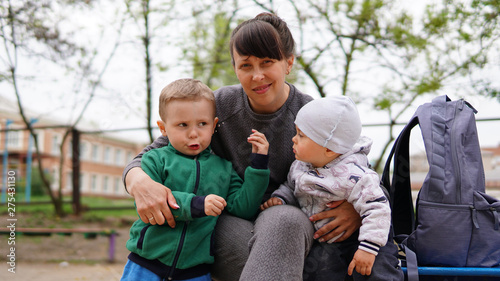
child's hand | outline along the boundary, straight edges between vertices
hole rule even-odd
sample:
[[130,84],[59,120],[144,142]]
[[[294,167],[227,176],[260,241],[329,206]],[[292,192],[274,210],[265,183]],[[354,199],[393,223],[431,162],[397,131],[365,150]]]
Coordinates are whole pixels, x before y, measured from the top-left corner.
[[348,268],[348,275],[352,275],[354,268],[355,268],[357,272],[363,275],[371,275],[371,271],[375,260],[375,255],[359,249],[355,252],[355,254]]
[[208,216],[217,216],[221,214],[224,208],[227,204],[224,198],[221,197],[217,195],[212,194],[205,196],[205,214]]
[[252,153],[267,155],[268,153],[269,144],[264,134],[259,132],[256,130],[252,129],[252,134],[247,138],[248,142],[252,144]]
[[270,207],[277,205],[281,205],[284,203],[278,198],[276,197],[272,197],[269,199],[264,203],[260,206],[260,210],[262,211]]

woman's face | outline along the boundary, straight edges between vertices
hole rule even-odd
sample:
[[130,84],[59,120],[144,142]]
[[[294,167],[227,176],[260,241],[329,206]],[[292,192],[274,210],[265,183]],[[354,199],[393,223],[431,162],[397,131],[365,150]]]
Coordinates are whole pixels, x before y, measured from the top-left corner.
[[244,90],[248,97],[252,109],[257,113],[263,113],[263,114],[276,112],[287,100],[289,92],[289,86],[285,84],[285,78],[291,69],[293,64],[294,58],[292,55],[289,59],[280,60],[265,58],[260,58],[253,56],[242,56],[234,50],[233,55],[235,64],[234,66],[235,72]]

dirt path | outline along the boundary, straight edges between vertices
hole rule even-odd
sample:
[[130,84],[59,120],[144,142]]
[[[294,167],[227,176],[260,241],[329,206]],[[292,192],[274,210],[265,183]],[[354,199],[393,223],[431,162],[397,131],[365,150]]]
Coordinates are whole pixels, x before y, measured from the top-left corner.
[[120,280],[124,264],[119,263],[111,264],[96,264],[92,265],[84,264],[74,264],[70,263],[61,265],[56,263],[31,263],[19,262],[16,266],[16,272],[12,273],[8,271],[8,266],[2,265],[0,269],[0,280],[11,281],[24,281],[28,280],[49,281],[69,281],[73,280],[106,281],[116,281]]
[[[112,281],[120,279],[129,251],[124,247],[128,237],[129,228],[124,226],[111,227],[118,232],[113,263],[108,262],[109,238],[105,236],[98,236],[92,239],[86,239],[84,234],[78,233],[67,236],[54,234],[50,236],[28,236],[19,234],[15,235],[15,244],[9,244],[9,236],[0,234],[0,280],[13,281],[37,280],[41,281],[76,280],[101,280]],[[15,273],[10,272],[9,257],[11,247],[15,247]],[[101,228],[111,225],[107,222],[99,224],[77,224],[73,227]]]

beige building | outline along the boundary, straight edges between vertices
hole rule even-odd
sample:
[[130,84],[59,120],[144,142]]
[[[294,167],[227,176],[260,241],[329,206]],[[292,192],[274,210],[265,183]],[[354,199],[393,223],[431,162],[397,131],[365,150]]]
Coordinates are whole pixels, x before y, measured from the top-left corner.
[[[481,148],[481,151],[486,182],[485,183],[487,189],[500,191],[500,144],[496,147],[485,147]],[[425,153],[420,153],[410,156],[410,166],[412,185],[412,189],[419,189],[428,171],[428,164],[427,159]]]
[[[82,195],[103,195],[113,197],[124,197],[129,196],[125,190],[121,178],[124,167],[145,145],[111,136],[105,133],[90,133],[80,132],[80,190]],[[72,143],[71,134],[67,137],[61,153],[60,146],[67,129],[50,120],[39,120],[33,125],[36,129],[38,143],[41,151],[42,165],[51,179],[52,190],[58,190],[60,180],[62,180],[62,189],[64,194],[70,194],[72,190]],[[0,166],[2,171],[0,175],[2,189],[6,185],[3,178],[4,164],[4,153],[6,144],[8,149],[7,171],[15,171],[17,180],[20,184],[16,187],[24,189],[23,185],[26,174],[26,165],[28,157],[28,149],[30,138],[28,130],[22,130],[25,126],[19,115],[6,105],[7,101],[1,99],[0,112]],[[37,169],[36,153],[33,149],[33,170]],[[13,121],[9,126],[9,132],[5,132],[7,120]],[[62,155],[63,167],[62,172],[59,170]]]

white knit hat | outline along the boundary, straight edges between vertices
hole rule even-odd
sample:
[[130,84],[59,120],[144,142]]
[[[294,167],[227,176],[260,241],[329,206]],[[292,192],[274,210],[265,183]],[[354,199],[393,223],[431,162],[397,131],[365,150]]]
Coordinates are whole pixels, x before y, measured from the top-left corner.
[[296,117],[295,123],[300,130],[308,137],[318,144],[331,150],[336,153],[343,154],[349,152],[360,137],[362,127],[359,115],[355,104],[349,97],[343,96],[329,97],[316,99],[308,103],[301,108]]

